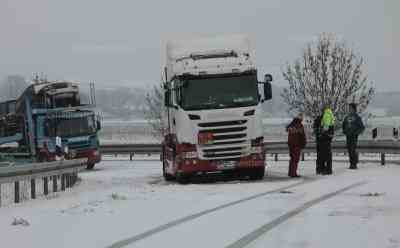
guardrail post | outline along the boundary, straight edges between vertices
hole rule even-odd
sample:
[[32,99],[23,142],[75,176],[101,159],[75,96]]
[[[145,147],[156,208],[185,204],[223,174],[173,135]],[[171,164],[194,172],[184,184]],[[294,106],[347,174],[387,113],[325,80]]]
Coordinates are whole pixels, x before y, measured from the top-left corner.
[[19,181],[15,181],[14,184],[14,191],[15,195],[14,200],[15,203],[19,203],[20,201],[20,186]]
[[130,160],[131,162],[133,158],[133,154],[131,153],[130,153]]
[[53,192],[57,192],[57,187],[58,189],[57,184],[57,176],[56,175],[52,177],[53,181]]
[[35,179],[31,179],[31,197],[32,199],[36,199],[36,186]]
[[278,161],[278,154],[276,152],[274,155],[274,160],[277,161]]
[[70,176],[70,187],[73,187],[74,183],[75,185],[74,178],[74,173],[71,173]]
[[67,188],[71,187],[70,186],[70,175],[68,172],[66,175],[65,173],[66,187]]
[[75,185],[75,184],[77,181],[77,173],[76,172],[72,173],[71,177],[72,175],[72,182],[71,186]]
[[385,153],[381,153],[381,165],[385,165]]
[[61,191],[65,191],[65,174],[62,174],[61,177]]
[[48,195],[48,179],[49,178],[45,177],[43,179],[44,195]]

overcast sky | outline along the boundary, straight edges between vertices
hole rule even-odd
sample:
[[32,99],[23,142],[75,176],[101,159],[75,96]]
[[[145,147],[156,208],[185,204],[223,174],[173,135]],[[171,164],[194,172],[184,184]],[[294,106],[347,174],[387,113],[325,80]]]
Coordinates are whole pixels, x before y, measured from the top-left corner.
[[331,32],[344,39],[365,58],[367,64],[365,69],[378,91],[400,90],[399,62],[400,52],[400,0],[262,0],[258,1],[208,0],[189,1],[165,0],[152,1],[124,0],[0,0],[0,79],[10,74],[19,74],[31,79],[34,72],[42,72],[52,79],[70,79],[82,81],[92,80],[101,85],[125,84],[134,86],[151,85],[160,81],[160,69],[164,61],[165,41],[176,36],[224,33],[246,33],[251,37],[255,44],[259,74],[271,72],[275,78],[275,84],[284,85],[281,75],[281,67],[287,62],[291,62],[299,56],[304,45],[321,32]]

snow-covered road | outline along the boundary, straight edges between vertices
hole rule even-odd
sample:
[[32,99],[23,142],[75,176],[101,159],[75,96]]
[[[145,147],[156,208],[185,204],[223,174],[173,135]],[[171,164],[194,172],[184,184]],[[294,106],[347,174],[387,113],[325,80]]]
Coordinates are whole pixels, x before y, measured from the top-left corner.
[[[305,177],[298,179],[287,178],[287,161],[274,162],[268,161],[268,172],[264,180],[255,182],[241,181],[213,181],[184,185],[173,183],[167,183],[162,179],[160,162],[145,158],[134,161],[105,161],[98,165],[94,171],[87,171],[80,174],[81,180],[78,185],[67,192],[57,194],[51,197],[28,201],[18,205],[12,205],[0,208],[0,230],[1,236],[0,247],[184,247],[245,247],[297,247],[400,247],[400,193],[397,189],[399,185],[400,166],[390,162],[384,167],[372,162],[360,164],[361,169],[356,171],[346,170],[347,163],[338,161],[334,163],[335,174],[331,176],[314,176],[314,160],[302,161],[300,172]],[[11,226],[14,217],[29,221],[29,226]]]

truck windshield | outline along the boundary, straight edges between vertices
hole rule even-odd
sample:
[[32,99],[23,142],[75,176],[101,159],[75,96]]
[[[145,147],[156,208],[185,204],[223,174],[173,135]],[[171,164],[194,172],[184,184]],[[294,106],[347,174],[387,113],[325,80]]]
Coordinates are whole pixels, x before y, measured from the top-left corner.
[[53,100],[54,106],[52,106],[56,108],[65,107],[72,107],[79,106],[79,95],[76,93],[61,93],[63,94],[58,94],[53,96]]
[[68,119],[64,118],[57,118],[56,120],[52,120],[49,130],[49,136],[53,137],[57,136],[64,137],[74,137],[92,134],[96,132],[96,127],[95,123],[94,116],[85,116],[87,117],[73,118]]
[[255,74],[247,74],[245,75],[239,75],[220,77],[206,77],[190,79],[186,80],[182,89],[181,104],[183,109],[188,110],[195,110],[239,107],[252,106],[258,104],[258,89],[257,78]]

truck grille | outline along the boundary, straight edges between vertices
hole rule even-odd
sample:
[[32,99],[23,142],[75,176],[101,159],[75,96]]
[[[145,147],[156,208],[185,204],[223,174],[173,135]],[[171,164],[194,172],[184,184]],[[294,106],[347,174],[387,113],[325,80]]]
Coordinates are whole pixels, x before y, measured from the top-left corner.
[[211,144],[203,145],[198,145],[199,157],[202,159],[210,160],[233,159],[248,155],[250,154],[250,143],[247,137],[247,125],[246,127],[247,120],[235,120],[231,121],[214,122],[200,123],[198,125],[199,129],[199,133],[213,133],[213,141]]
[[213,127],[230,126],[241,125],[246,123],[248,121],[246,120],[239,120],[237,121],[228,121],[218,122],[200,123],[198,124],[200,128],[201,127]]

